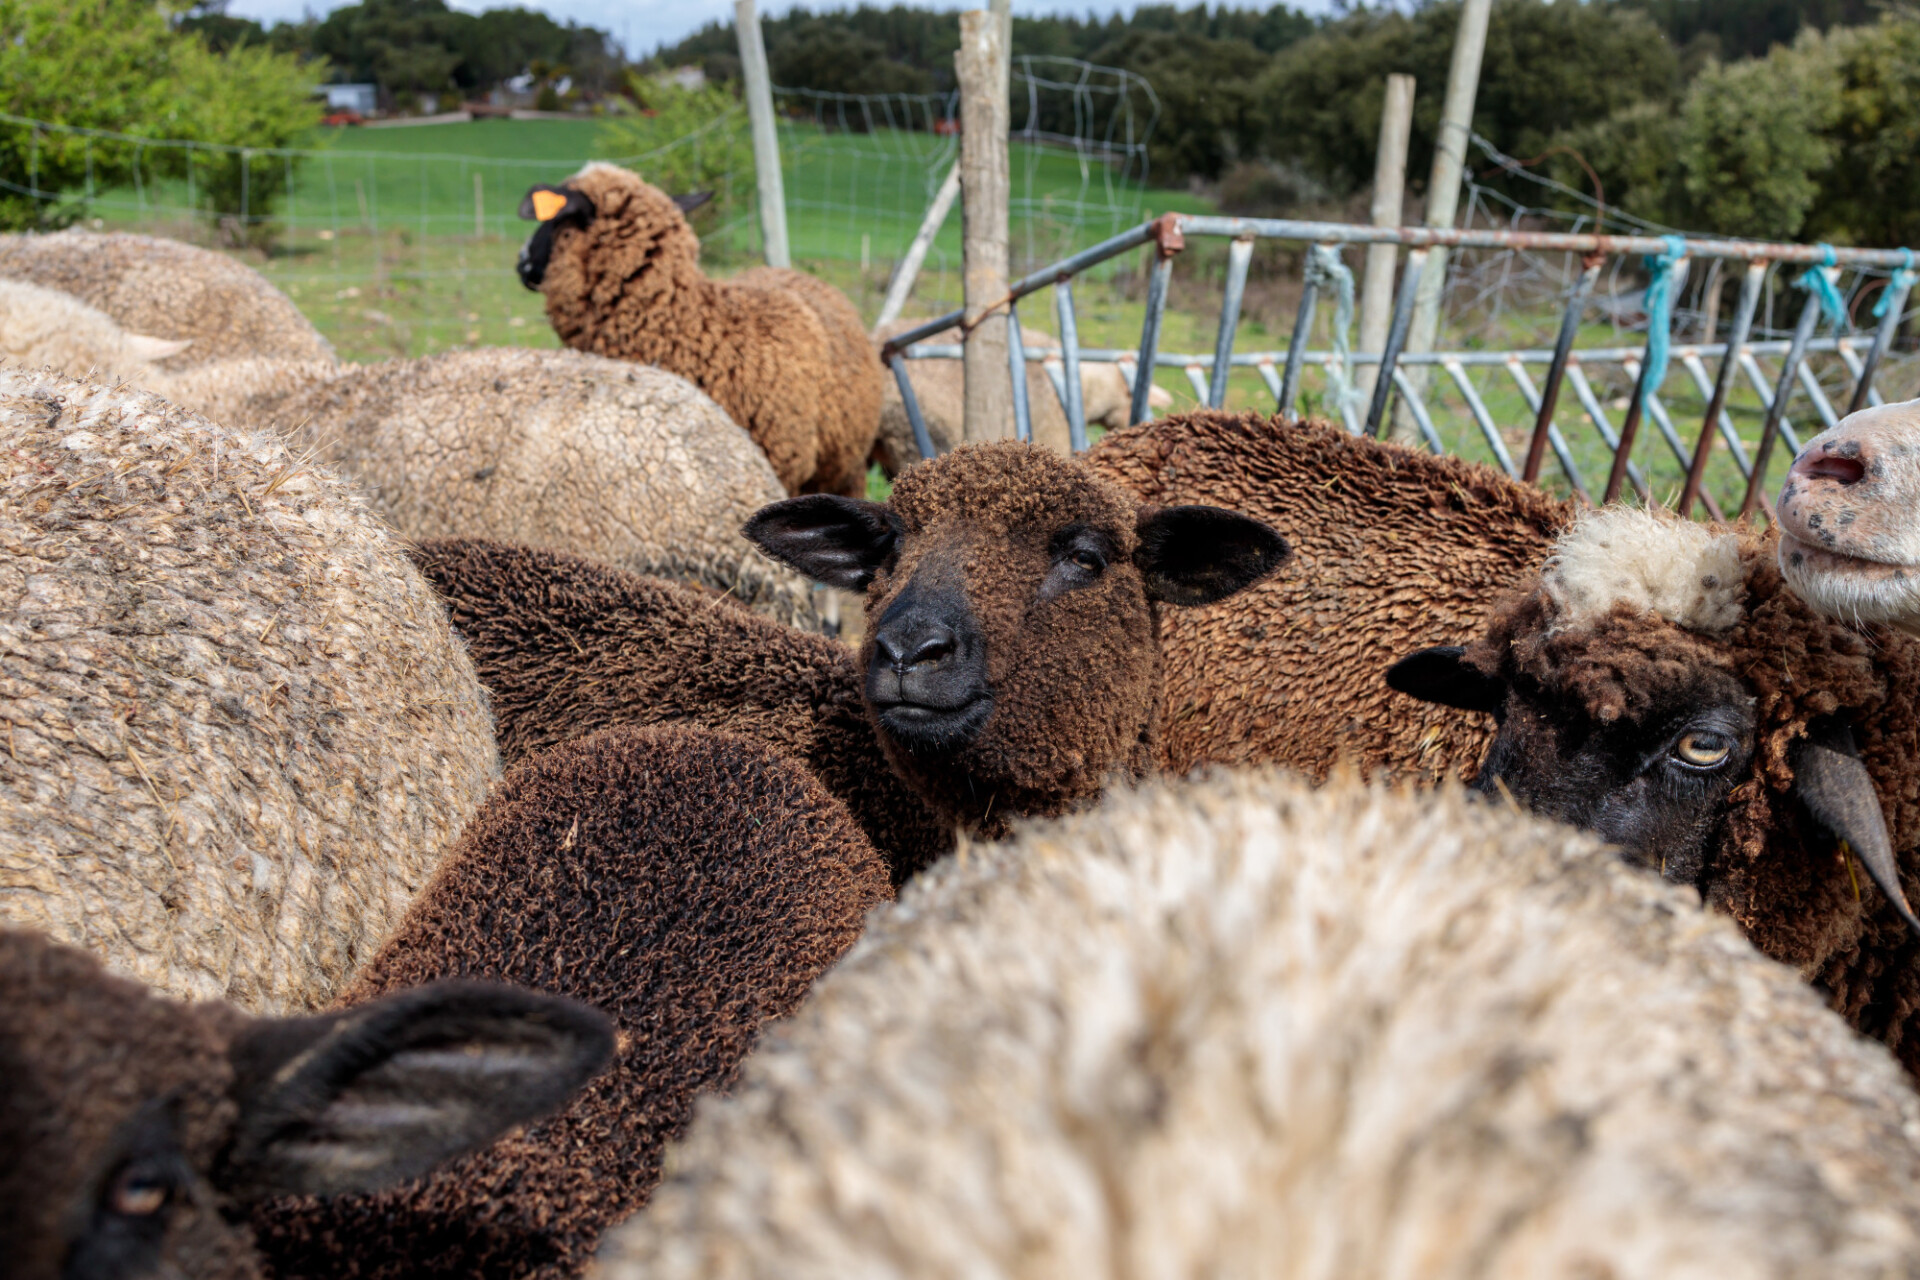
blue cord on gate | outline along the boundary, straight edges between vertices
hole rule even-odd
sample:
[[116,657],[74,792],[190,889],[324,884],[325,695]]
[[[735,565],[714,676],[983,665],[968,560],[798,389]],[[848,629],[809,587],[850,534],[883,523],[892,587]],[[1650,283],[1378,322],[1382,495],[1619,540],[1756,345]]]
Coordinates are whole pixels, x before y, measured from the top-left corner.
[[1666,246],[1666,253],[1647,256],[1643,261],[1651,274],[1643,297],[1648,323],[1646,366],[1641,384],[1642,398],[1656,391],[1664,379],[1668,363],[1672,305],[1672,283],[1674,270],[1687,256],[1685,237],[1678,235],[1662,236]]
[[1318,291],[1333,290],[1336,300],[1335,315],[1330,326],[1333,360],[1327,367],[1329,408],[1339,417],[1344,417],[1347,408],[1359,406],[1363,394],[1353,385],[1349,335],[1354,317],[1354,280],[1351,269],[1344,263],[1338,246],[1317,243],[1309,246],[1304,266],[1304,279]]
[[1813,291],[1826,318],[1836,331],[1844,328],[1846,321],[1846,310],[1829,269],[1834,266],[1836,254],[1832,245],[1822,243],[1814,246],[1822,251],[1823,261],[1808,268],[1794,282],[1796,287]]
[[1886,286],[1871,312],[1876,319],[1884,317],[1896,294],[1911,289],[1920,275],[1914,268],[1914,254],[1910,248],[1902,248],[1903,261],[1902,266],[1894,270]]

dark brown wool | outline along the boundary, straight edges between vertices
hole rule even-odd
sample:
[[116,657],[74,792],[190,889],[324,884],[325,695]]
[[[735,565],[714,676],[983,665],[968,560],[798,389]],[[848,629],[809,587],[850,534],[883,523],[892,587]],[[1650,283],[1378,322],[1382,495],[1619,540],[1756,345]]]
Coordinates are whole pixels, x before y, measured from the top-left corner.
[[[888,503],[905,528],[904,551],[867,587],[867,631],[859,662],[863,671],[871,660],[877,623],[910,579],[954,578],[985,637],[989,680],[995,693],[993,714],[973,744],[929,770],[887,741],[888,758],[943,817],[992,838],[1004,833],[1009,816],[1060,814],[1093,797],[1116,774],[1139,777],[1152,770],[1160,674],[1158,617],[1171,612],[1147,600],[1133,557],[1139,504],[1118,487],[1044,450],[1008,442],[965,447],[900,475]],[[1107,534],[1115,552],[1098,585],[1068,593],[1035,609],[1034,588],[1046,574],[1052,536],[1070,523],[1083,523]]]
[[558,228],[541,288],[550,322],[568,347],[653,364],[692,381],[722,406],[762,449],[789,493],[822,492],[864,496],[866,465],[880,421],[883,371],[854,307],[837,289],[802,272],[762,267],[723,281],[709,279],[698,266],[699,242],[674,200],[627,170],[596,163],[567,181],[567,187],[590,198],[596,212],[586,225]]
[[1383,676],[1394,662],[1429,645],[1460,643],[1480,630],[1495,603],[1541,564],[1571,508],[1484,466],[1360,438],[1328,424],[1214,410],[1172,416],[1109,435],[1086,456],[1089,464],[1146,503],[1209,503],[1261,519],[1294,547],[1293,567],[1215,605],[1164,612],[1160,643],[1165,667],[1159,764],[1181,774],[1201,763],[1282,763],[1323,779],[1340,758],[1403,775],[1471,778],[1491,737],[1487,719],[1403,698],[1389,691]]
[[442,595],[492,701],[503,764],[511,765],[542,749],[613,725],[679,723],[746,736],[808,766],[828,792],[844,802],[901,881],[951,846],[952,838],[889,767],[868,720],[853,654],[843,645],[747,614],[720,597],[625,572],[575,556],[473,539],[426,540],[412,553],[424,576]]
[[[217,1005],[186,1006],[159,996],[140,984],[106,974],[91,957],[27,932],[0,931],[0,1158],[0,1274],[51,1280],[58,1275],[71,1224],[64,1220],[101,1171],[93,1165],[113,1146],[113,1137],[151,1098],[171,1096],[178,1149],[194,1168],[209,1168],[234,1125],[235,1109],[226,1092],[233,1075],[227,1051],[231,1012]],[[191,1276],[242,1277],[258,1274],[243,1234],[219,1226],[218,1206],[205,1204],[170,1229],[178,1234],[174,1250]]]
[[273,1201],[254,1216],[262,1250],[278,1277],[555,1277],[579,1274],[603,1230],[641,1208],[658,1179],[663,1146],[686,1126],[696,1096],[728,1088],[763,1023],[791,1012],[816,978],[856,940],[869,909],[892,896],[886,867],[847,814],[802,768],[744,740],[691,730],[625,727],[601,732],[544,753],[510,770],[395,935],[365,970],[344,1004],[451,976],[497,979],[585,1000],[614,1017],[620,1041],[615,1063],[555,1118],[518,1132],[399,1190],[378,1195]]
[[1880,628],[1866,635],[1816,613],[1786,587],[1776,564],[1777,536],[1742,527],[1740,551],[1747,591],[1743,620],[1723,639],[1702,635],[1624,605],[1592,623],[1550,630],[1551,610],[1539,588],[1507,601],[1466,656],[1479,669],[1530,685],[1600,721],[1640,720],[1676,689],[1710,680],[1738,686],[1755,699],[1756,748],[1747,775],[1730,794],[1728,818],[1702,884],[1708,898],[1729,912],[1764,953],[1800,969],[1855,1027],[1888,1043],[1910,1071],[1920,1072],[1920,947],[1886,898],[1809,824],[1793,791],[1791,751],[1811,720],[1839,712],[1849,721],[1879,797],[1904,882],[1920,884],[1920,642]]

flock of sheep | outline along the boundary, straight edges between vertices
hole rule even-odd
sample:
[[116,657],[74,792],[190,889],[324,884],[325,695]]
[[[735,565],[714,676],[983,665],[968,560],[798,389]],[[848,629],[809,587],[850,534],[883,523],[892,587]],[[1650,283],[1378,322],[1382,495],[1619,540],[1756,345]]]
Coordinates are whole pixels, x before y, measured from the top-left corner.
[[[1920,403],[1863,411],[1808,445],[1766,530],[1564,504],[1488,469],[1301,422],[1203,410],[1125,427],[1126,378],[1086,365],[1088,416],[1111,430],[1076,458],[1036,412],[1036,441],[960,447],[954,364],[914,362],[940,456],[917,463],[868,336],[845,297],[795,271],[706,278],[685,206],[628,172],[599,164],[528,195],[520,270],[571,351],[475,351],[374,365],[343,364],[285,297],[235,261],[156,238],[78,233],[0,238],[0,1260],[27,1280],[153,1277],[1288,1276],[1879,1276],[1920,1272],[1920,927],[1906,893],[1920,861]],[[859,648],[822,633],[812,583],[865,597]],[[871,460],[893,474],[887,502],[862,497]]]

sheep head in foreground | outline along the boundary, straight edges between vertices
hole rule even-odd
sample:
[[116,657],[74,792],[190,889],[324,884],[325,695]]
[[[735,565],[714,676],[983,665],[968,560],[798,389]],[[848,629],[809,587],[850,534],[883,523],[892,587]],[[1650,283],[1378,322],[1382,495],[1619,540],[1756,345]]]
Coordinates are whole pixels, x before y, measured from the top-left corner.
[[[1398,663],[1387,677],[1392,687],[1427,700],[1494,715],[1498,726],[1476,786],[1507,793],[1538,812],[1594,830],[1670,880],[1693,885],[1740,922],[1758,947],[1819,982],[1854,1023],[1885,1038],[1912,1066],[1920,1063],[1920,1042],[1906,1026],[1920,992],[1907,931],[1914,922],[1901,882],[1920,863],[1920,743],[1915,733],[1920,647],[1901,637],[1877,648],[1848,626],[1817,614],[1782,581],[1771,535],[1701,526],[1624,507],[1583,515],[1558,543],[1534,587],[1497,609],[1483,637],[1467,647],[1429,648]],[[1864,900],[1847,848],[1885,894]]]
[[156,1276],[242,1280],[262,1274],[249,1232],[231,1219],[233,1210],[264,1197],[292,1192],[327,1195],[382,1187],[410,1178],[553,1109],[597,1072],[613,1050],[607,1019],[584,1004],[496,984],[451,982],[418,988],[343,1012],[290,1019],[255,1019],[226,1004],[181,1005],[102,971],[91,958],[28,932],[0,931],[0,1258],[14,1280],[138,1280]]
[[1860,410],[1808,443],[1792,467],[1779,497],[1780,567],[1792,589],[1826,614],[1855,624],[1880,623],[1920,636],[1920,400]]
[[886,504],[822,495],[776,502],[747,522],[746,535],[769,555],[830,586],[866,593],[867,633],[860,654],[867,708],[892,765],[943,819],[987,831],[995,813],[1058,813],[1093,794],[1116,772],[1139,776],[1152,769],[1161,680],[1157,617],[1160,605],[1201,605],[1224,599],[1272,572],[1289,554],[1285,540],[1257,521],[1215,507],[1145,507],[1080,463],[1026,444],[1005,442],[961,448],[903,473]]
[[601,1248],[600,1280],[739,1280],[743,1277],[1261,1277],[1273,1280],[1516,1280],[1520,1277],[1815,1278],[1909,1275],[1920,1252],[1920,1103],[1884,1050],[1855,1036],[1802,984],[1670,887],[1627,869],[1593,837],[1448,794],[1416,796],[1267,772],[1111,795],[1097,808],[944,861],[906,889],[790,1020],[764,1037],[731,1097],[703,1101],[651,1205]]

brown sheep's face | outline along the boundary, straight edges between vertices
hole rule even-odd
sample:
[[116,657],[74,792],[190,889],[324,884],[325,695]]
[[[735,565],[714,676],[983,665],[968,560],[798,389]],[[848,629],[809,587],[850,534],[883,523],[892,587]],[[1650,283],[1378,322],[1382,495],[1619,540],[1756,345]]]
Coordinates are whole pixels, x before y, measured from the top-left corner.
[[[608,225],[600,229],[610,254],[607,269],[630,274],[659,256],[662,242],[679,242],[690,258],[698,249],[684,215],[712,198],[712,191],[669,197],[630,172],[610,165],[592,165],[563,186],[536,185],[528,190],[518,210],[520,217],[539,224],[519,253],[516,269],[524,288],[542,290],[557,250],[571,239],[592,235],[595,221],[604,214]],[[597,281],[573,278],[572,268],[563,284],[569,288],[591,287]]]
[[319,1018],[255,1019],[225,1005],[182,1005],[103,973],[90,958],[29,933],[0,932],[0,1252],[11,1280],[241,1280],[261,1273],[250,1235],[236,1217],[241,1205],[268,1196],[370,1190],[410,1178],[560,1104],[604,1063],[613,1046],[605,1018],[584,1005],[491,984],[444,982]]
[[977,828],[996,815],[1057,812],[1098,791],[1112,773],[1147,769],[1161,688],[1156,606],[1205,604],[1228,596],[1271,572],[1288,554],[1283,539],[1259,522],[1211,507],[1143,508],[1081,464],[1032,446],[1004,443],[964,448],[904,472],[886,505],[825,496],[795,498],[764,509],[747,525],[746,535],[775,558],[828,585],[867,592],[867,637],[861,652],[868,709],[891,761],[941,815]]
[[1782,488],[1777,509],[1781,531],[1779,566],[1796,593],[1828,615],[1849,622],[1882,622],[1920,635],[1920,401],[1861,410],[1810,442],[1794,464]]

